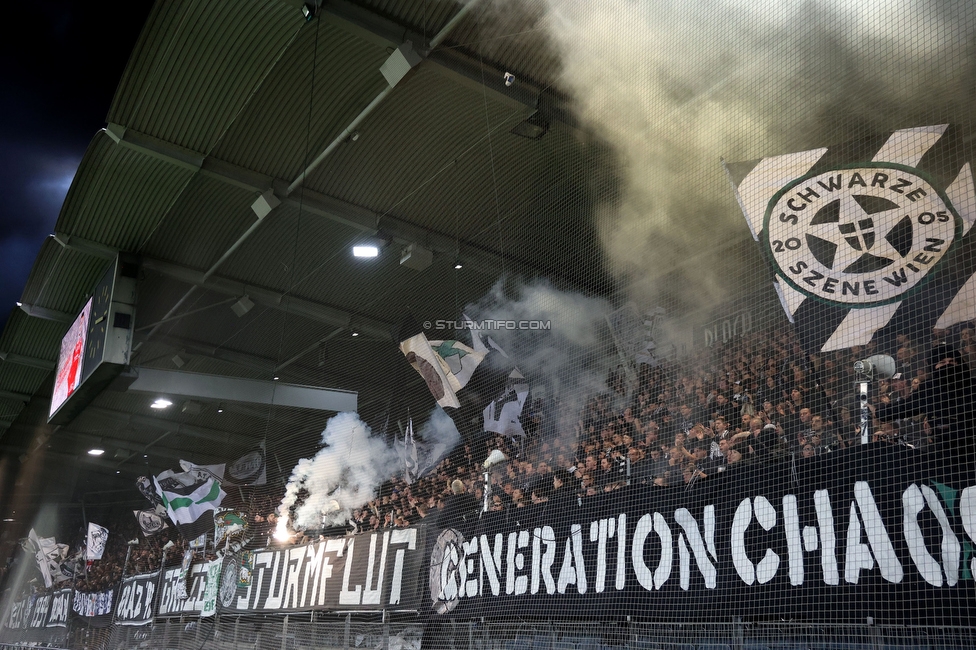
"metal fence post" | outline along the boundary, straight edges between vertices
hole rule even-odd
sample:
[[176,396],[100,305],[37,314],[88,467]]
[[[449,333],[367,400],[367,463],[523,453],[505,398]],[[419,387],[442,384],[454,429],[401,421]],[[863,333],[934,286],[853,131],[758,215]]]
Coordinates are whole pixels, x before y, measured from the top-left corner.
[[286,650],[287,646],[287,637],[288,631],[289,615],[286,614],[283,620],[281,638],[281,644],[280,646],[281,650]]

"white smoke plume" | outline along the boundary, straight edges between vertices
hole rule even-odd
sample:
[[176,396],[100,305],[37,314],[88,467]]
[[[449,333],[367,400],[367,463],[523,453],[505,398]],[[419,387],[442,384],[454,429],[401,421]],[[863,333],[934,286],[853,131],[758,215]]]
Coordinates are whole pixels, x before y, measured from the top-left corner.
[[606,300],[556,288],[546,280],[541,279],[526,283],[508,283],[503,277],[480,302],[465,307],[465,313],[476,323],[488,319],[511,321],[536,321],[545,329],[491,330],[479,331],[483,337],[489,336],[506,352],[528,381],[534,397],[545,395],[558,403],[559,416],[575,419],[585,398],[606,390],[607,371],[618,364],[608,337],[606,317],[613,307]]
[[400,468],[398,455],[381,437],[373,436],[369,428],[354,412],[339,413],[329,420],[321,438],[322,449],[312,458],[299,460],[288,481],[279,509],[278,533],[283,533],[288,525],[290,508],[295,508],[291,525],[298,530],[338,524],[348,521],[352,511],[374,498],[381,484],[396,474]]
[[461,437],[454,422],[441,407],[436,407],[430,414],[429,419],[419,428],[418,437],[422,439],[423,443],[418,442],[421,467],[419,468],[422,472],[436,466],[438,462],[448,454],[459,442]]
[[[975,113],[971,99],[976,4],[968,0],[870,0],[865,2],[785,0],[777,3],[743,0],[708,2],[648,2],[637,0],[537,0],[524,12],[537,19],[560,58],[559,87],[570,95],[573,109],[584,124],[614,148],[621,177],[620,193],[597,209],[596,222],[611,271],[634,300],[651,305],[664,294],[692,305],[728,299],[730,289],[740,289],[744,278],[759,285],[764,277],[758,256],[748,260],[728,246],[749,239],[719,159],[745,160],[832,144],[892,129],[944,122],[972,122]],[[497,0],[498,14],[511,13],[517,3]]]

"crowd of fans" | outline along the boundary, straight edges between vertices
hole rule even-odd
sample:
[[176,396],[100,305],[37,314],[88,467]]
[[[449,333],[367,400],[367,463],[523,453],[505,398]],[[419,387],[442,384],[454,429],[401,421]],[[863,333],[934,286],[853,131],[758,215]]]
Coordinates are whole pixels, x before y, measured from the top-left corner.
[[[498,437],[465,446],[440,462],[432,473],[409,485],[397,478],[381,495],[353,514],[358,530],[417,524],[442,510],[451,497],[455,480],[482,505],[484,497],[483,461],[490,449],[500,449],[509,460],[501,471],[493,470],[488,510],[495,511],[564,498],[578,499],[636,484],[660,487],[681,486],[747,465],[821,456],[861,442],[861,405],[857,396],[855,362],[877,353],[873,345],[814,355],[806,355],[788,329],[745,335],[725,345],[700,351],[691,361],[640,366],[635,374],[620,366],[608,374],[606,392],[588,398],[574,422],[558,419],[548,435],[533,436],[524,442]],[[898,336],[895,375],[872,383],[867,410],[871,443],[904,445],[916,449],[966,433],[972,411],[973,386],[969,362],[976,359],[976,330],[968,323],[951,331],[935,331],[924,355],[920,344]],[[547,412],[538,404],[535,413]]]
[[[608,372],[605,390],[575,407],[535,400],[523,412],[532,435],[517,440],[495,435],[462,443],[421,478],[410,482],[398,476],[384,484],[375,498],[354,511],[346,528],[302,532],[292,543],[307,542],[319,535],[409,526],[427,522],[440,523],[459,514],[458,509],[500,511],[555,500],[579,501],[593,495],[635,485],[653,489],[682,486],[745,466],[821,456],[861,442],[861,405],[855,392],[855,362],[877,352],[872,345],[816,355],[806,355],[788,329],[746,335],[699,352],[692,358],[629,369],[621,366]],[[898,338],[895,375],[872,384],[868,410],[872,443],[922,447],[968,433],[974,382],[969,369],[976,360],[976,331],[969,323],[950,331],[936,331],[929,343]],[[171,540],[177,545],[166,552],[168,565],[182,558],[187,543],[171,528],[149,538],[142,538],[136,529],[110,536],[105,557],[74,582],[79,591],[99,591],[119,582],[128,539],[141,539],[129,554],[126,576],[159,568],[165,544]],[[235,505],[248,512],[252,548],[272,544],[279,500],[267,493],[255,494]],[[485,499],[484,462],[489,452],[498,449],[508,461],[491,469],[489,498]]]

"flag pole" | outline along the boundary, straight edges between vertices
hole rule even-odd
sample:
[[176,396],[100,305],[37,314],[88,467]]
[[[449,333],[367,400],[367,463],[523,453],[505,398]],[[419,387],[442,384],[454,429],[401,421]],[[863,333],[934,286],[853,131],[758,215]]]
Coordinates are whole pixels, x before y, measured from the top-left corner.
[[860,381],[856,383],[860,407],[860,422],[861,444],[865,445],[870,442],[869,425],[870,421],[868,403],[868,381]]

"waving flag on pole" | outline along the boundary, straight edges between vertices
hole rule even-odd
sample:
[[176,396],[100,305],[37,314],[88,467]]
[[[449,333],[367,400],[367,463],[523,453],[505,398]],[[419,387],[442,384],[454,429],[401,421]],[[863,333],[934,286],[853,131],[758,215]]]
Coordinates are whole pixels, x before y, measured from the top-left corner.
[[168,469],[153,479],[157,492],[166,508],[169,517],[185,539],[192,540],[213,529],[213,511],[217,509],[226,495],[218,482],[210,473],[199,471],[195,465],[194,470],[178,473]]
[[976,317],[976,284],[971,226],[976,218],[976,198],[970,164],[965,158],[962,138],[953,126],[942,125],[905,129],[836,146],[724,165],[743,214],[774,275],[774,286],[804,348],[810,352],[838,350],[878,340],[883,345],[898,333],[921,339],[935,327],[941,328]]
[[85,560],[100,560],[102,558],[109,533],[109,529],[89,521],[86,542],[86,549]]
[[475,371],[484,358],[486,353],[475,349],[457,340],[429,340],[424,331],[413,318],[408,316],[401,325],[398,335],[401,350],[409,362],[424,379],[437,402],[443,408],[458,408],[460,404],[456,393],[466,386]]

